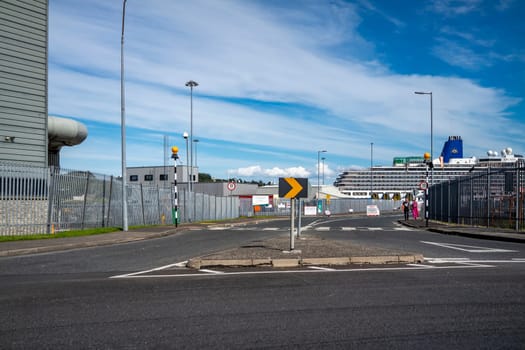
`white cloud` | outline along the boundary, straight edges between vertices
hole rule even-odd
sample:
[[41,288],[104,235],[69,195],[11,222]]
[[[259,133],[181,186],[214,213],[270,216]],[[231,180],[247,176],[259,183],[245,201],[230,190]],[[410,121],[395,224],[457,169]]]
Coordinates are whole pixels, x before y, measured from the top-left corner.
[[260,165],[256,165],[229,171],[231,174],[235,174],[239,176],[252,177],[258,177],[256,176],[273,178],[280,177],[292,177],[305,178],[311,175],[309,171],[302,167],[295,167],[283,168],[275,167],[267,169],[263,169]]
[[240,168],[233,172],[240,176],[244,176],[249,177],[257,176],[263,174],[263,170],[260,166],[256,165],[258,166],[252,166],[245,168]]
[[[436,143],[451,134],[460,134],[475,150],[488,142],[495,145],[503,136],[491,132],[494,124],[505,124],[507,110],[521,100],[508,97],[504,91],[480,85],[473,81],[456,77],[448,77],[396,74],[377,61],[338,58],[327,48],[346,43],[355,51],[371,52],[373,45],[360,36],[357,29],[361,20],[354,5],[336,1],[332,7],[309,1],[300,11],[291,7],[278,12],[274,7],[287,5],[239,1],[202,1],[180,2],[157,0],[153,2],[128,2],[126,22],[125,58],[126,70],[126,116],[128,127],[148,130],[159,135],[167,133],[180,143],[180,134],[189,128],[189,91],[183,84],[191,78],[200,84],[194,91],[194,136],[205,141],[199,147],[199,162],[207,167],[236,169],[243,176],[291,176],[306,177],[316,173],[315,166],[308,170],[300,164],[310,164],[318,149],[327,149],[339,166],[369,159],[369,143],[375,141],[377,159],[391,159],[391,155],[418,154],[428,149],[429,101],[412,93],[417,90],[429,90],[434,92],[434,132]],[[120,37],[121,9],[116,2],[98,1],[80,2],[78,7],[51,5],[50,40],[50,113],[114,124],[120,124]],[[444,39],[434,53],[451,64],[473,69],[491,64],[487,59]],[[143,138],[132,131],[129,135],[129,163],[138,164],[162,157],[162,142],[145,146]],[[471,12],[476,6],[475,0],[456,3],[447,2],[436,10],[444,11],[456,5]],[[84,149],[97,150],[98,138],[88,137]],[[110,147],[118,157],[119,135],[114,136]],[[83,156],[96,158],[98,151],[84,151]],[[328,162],[324,174],[329,175]]]
[[482,0],[433,0],[431,4],[431,9],[437,13],[442,14],[446,16],[458,16],[467,14],[478,10],[480,5],[482,4]]

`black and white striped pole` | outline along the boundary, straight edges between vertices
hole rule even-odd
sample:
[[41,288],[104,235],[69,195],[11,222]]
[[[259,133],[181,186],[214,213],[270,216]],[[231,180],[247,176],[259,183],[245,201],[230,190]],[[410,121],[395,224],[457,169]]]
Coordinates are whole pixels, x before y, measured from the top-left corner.
[[178,147],[176,146],[171,147],[172,155],[171,157],[174,161],[174,178],[172,190],[172,219],[173,223],[177,228],[178,224],[178,202],[177,179],[177,159],[179,159],[178,154]]
[[430,226],[429,225],[429,215],[430,205],[429,184],[429,168],[431,172],[432,170],[433,172],[433,164],[431,156],[427,151],[424,155],[425,162],[426,168],[426,172],[425,189],[424,187],[425,193],[425,215],[426,227]]

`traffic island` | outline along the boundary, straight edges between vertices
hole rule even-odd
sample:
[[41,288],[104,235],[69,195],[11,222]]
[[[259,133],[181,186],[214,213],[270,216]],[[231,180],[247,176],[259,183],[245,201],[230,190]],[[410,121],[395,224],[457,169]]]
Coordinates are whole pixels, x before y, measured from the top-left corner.
[[222,251],[190,259],[187,264],[188,267],[198,269],[213,267],[248,267],[267,266],[278,268],[287,268],[314,265],[328,266],[332,265],[369,264],[397,264],[418,263],[423,261],[423,254],[386,249],[379,247],[357,245],[347,241],[325,239],[320,236],[311,236],[305,237],[304,235],[295,241],[294,250],[289,250],[289,238],[284,236],[262,241],[255,241],[237,248]]

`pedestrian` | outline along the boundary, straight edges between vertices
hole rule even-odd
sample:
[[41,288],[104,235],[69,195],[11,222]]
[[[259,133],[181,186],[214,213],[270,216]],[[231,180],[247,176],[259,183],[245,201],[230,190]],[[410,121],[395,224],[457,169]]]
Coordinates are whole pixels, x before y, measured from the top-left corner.
[[419,216],[418,204],[417,200],[414,200],[412,203],[412,213],[414,220],[417,220]]
[[402,205],[403,210],[404,214],[404,218],[406,222],[409,218],[409,204],[406,198],[405,199]]

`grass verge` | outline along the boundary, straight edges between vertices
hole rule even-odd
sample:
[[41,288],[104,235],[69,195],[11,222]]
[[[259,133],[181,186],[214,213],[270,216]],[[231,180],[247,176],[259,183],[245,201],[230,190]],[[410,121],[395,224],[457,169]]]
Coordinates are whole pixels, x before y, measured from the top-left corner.
[[4,236],[0,236],[0,242],[4,242],[26,240],[52,239],[57,238],[62,238],[82,236],[101,234],[114,232],[122,230],[118,227],[105,227],[103,228],[98,228],[81,230],[77,230],[57,232],[53,234],[46,234],[24,235]]

